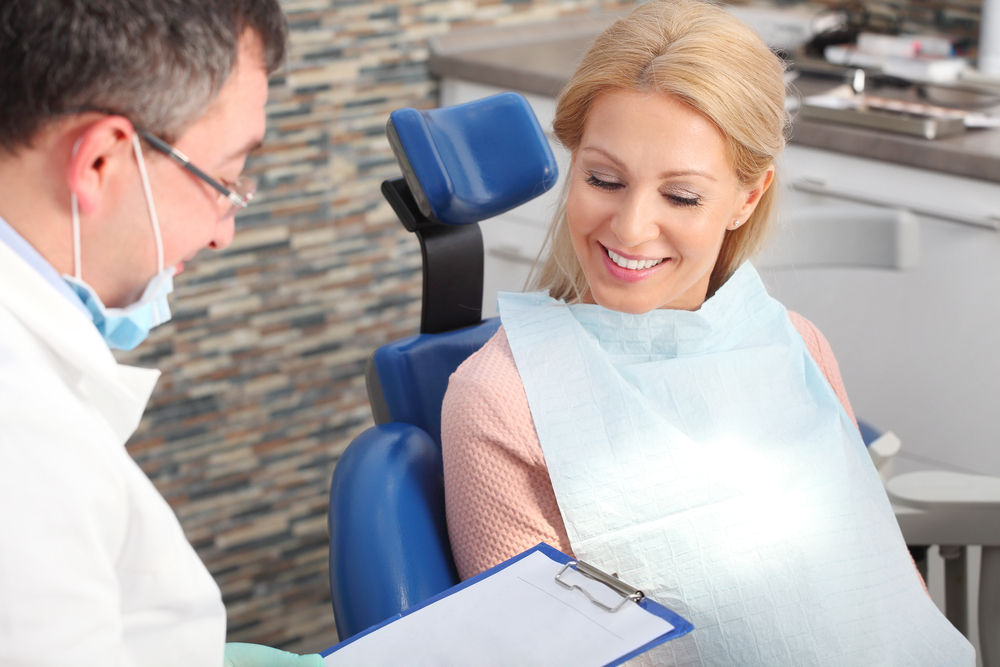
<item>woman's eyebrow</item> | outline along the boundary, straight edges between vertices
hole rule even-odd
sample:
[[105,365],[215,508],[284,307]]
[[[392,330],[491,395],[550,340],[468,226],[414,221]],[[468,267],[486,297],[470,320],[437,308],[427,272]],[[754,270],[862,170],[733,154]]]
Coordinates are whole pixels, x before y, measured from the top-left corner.
[[[712,181],[717,181],[715,177],[706,172],[694,169],[687,170],[678,170],[663,172],[656,177],[659,179],[673,178],[681,176],[699,176]],[[583,148],[583,151],[593,151],[598,153],[605,157],[623,171],[627,171],[626,165],[619,159],[607,151],[597,147],[588,146]]]
[[716,181],[717,179],[711,175],[705,172],[697,170],[679,170],[677,171],[672,171],[664,172],[658,175],[659,180],[660,179],[672,178],[682,176],[699,176],[712,181]]
[[606,150],[600,148],[589,146],[583,148],[584,151],[594,151],[604,156],[618,167],[624,171],[627,170],[624,163]]

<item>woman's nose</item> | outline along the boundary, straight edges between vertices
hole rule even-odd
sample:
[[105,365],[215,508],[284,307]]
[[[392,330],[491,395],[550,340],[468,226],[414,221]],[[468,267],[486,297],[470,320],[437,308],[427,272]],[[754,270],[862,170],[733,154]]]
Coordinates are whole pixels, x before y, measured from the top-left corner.
[[613,218],[610,228],[624,247],[634,247],[658,237],[660,232],[657,220],[662,197],[658,192],[631,191],[627,196],[622,207]]

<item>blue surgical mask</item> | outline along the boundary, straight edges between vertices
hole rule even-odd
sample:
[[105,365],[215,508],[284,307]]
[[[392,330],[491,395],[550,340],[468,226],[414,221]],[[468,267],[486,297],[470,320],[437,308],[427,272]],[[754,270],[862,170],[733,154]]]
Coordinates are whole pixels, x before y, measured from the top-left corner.
[[74,276],[62,276],[92,314],[94,323],[109,347],[124,350],[132,350],[147,337],[151,329],[169,320],[171,316],[166,296],[173,291],[173,277],[176,271],[175,267],[164,267],[162,240],[155,208],[138,136],[133,134],[133,143],[153,230],[157,254],[157,274],[150,279],[139,300],[123,308],[107,308],[92,287],[81,279],[80,228],[78,204],[75,193],[71,193],[74,255]]

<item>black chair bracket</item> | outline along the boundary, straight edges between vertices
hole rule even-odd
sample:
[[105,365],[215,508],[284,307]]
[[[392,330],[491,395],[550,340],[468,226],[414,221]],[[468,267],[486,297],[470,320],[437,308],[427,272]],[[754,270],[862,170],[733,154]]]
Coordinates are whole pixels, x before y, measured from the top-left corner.
[[383,181],[381,191],[406,229],[416,234],[420,243],[423,262],[423,292],[420,333],[440,333],[479,324],[481,320],[482,310],[484,255],[482,236],[478,223],[459,226],[444,225],[422,214],[404,178]]

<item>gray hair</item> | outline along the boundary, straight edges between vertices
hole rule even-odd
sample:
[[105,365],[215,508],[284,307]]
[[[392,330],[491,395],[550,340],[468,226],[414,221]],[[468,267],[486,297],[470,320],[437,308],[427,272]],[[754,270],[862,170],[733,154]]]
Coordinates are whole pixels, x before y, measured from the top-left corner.
[[255,31],[263,42],[265,66],[270,74],[284,59],[287,27],[277,0],[4,0],[0,6],[0,149],[12,152],[29,145],[39,130],[61,117],[90,110],[116,114],[171,142],[203,113],[228,78],[236,60],[238,39],[246,28]]

